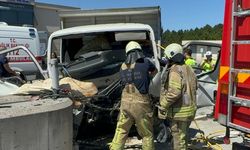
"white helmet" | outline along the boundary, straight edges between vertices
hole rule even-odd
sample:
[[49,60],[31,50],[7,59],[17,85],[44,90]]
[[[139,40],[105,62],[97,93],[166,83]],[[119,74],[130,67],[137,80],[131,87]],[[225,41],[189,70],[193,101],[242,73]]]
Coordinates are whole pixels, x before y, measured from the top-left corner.
[[131,51],[135,49],[137,49],[141,50],[142,49],[139,43],[138,43],[134,41],[130,41],[126,46],[126,54],[127,54]]
[[169,45],[165,48],[164,53],[166,58],[167,56],[168,59],[172,59],[175,55],[179,54],[183,54],[183,50],[182,46],[176,43],[173,43]]
[[205,54],[205,56],[212,56],[212,52],[211,51],[207,51]]

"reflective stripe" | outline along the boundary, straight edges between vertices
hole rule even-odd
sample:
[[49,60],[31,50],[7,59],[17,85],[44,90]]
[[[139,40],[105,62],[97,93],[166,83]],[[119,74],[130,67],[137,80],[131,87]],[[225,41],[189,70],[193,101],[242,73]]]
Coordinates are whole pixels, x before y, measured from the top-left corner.
[[[164,97],[164,100],[160,100],[160,105],[164,108],[168,108],[170,104],[171,103],[167,103],[169,102],[165,99],[165,95]],[[163,97],[162,95],[161,97]]]
[[250,76],[250,74],[246,73],[239,73],[238,76],[238,82],[240,83],[244,83]]
[[192,106],[183,107],[179,108],[170,108],[170,110],[168,112],[169,115],[175,117],[186,117],[193,116],[196,110],[196,106],[192,105]]
[[186,114],[176,113],[175,113],[169,115],[175,117],[180,118],[184,118],[196,115],[194,113],[196,112],[194,111],[195,112],[184,113]]
[[174,87],[178,89],[181,89],[181,84],[180,84],[177,82],[173,81],[169,81],[169,85]]
[[190,105],[192,106],[188,106],[179,108],[172,108],[173,112],[185,112],[196,109],[197,108],[193,105]]
[[[238,73],[237,76],[237,82],[240,83],[244,83],[250,78],[250,74],[246,73]],[[229,66],[221,66],[220,68],[220,72],[219,79],[221,79],[225,76],[229,74],[229,68],[230,70]],[[246,68],[241,68],[244,69]]]
[[227,66],[221,66],[220,68],[219,79],[223,78],[229,71],[229,67]]

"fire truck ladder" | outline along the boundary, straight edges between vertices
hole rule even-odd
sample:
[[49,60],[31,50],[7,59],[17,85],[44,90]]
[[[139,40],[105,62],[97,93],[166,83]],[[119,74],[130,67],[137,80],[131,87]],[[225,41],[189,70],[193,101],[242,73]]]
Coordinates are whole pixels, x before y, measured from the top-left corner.
[[[235,55],[235,45],[246,44],[250,44],[250,39],[248,40],[237,40],[236,37],[236,19],[240,17],[250,17],[250,10],[243,10],[241,6],[241,1],[239,0],[233,0],[232,3],[232,13],[231,32],[231,36],[230,55],[230,61],[229,80],[229,87],[228,102],[228,106],[227,111],[228,109],[227,122],[227,126],[230,127],[234,128],[247,133],[250,133],[250,129],[244,127],[236,124],[232,122],[232,106],[234,105],[248,107],[250,108],[250,101],[249,99],[241,98],[236,96],[236,92],[237,88],[236,87],[237,83],[236,82],[237,74],[240,73],[250,74],[250,70],[244,69],[236,69],[234,65]],[[229,136],[229,128],[227,128],[228,134],[228,138]],[[238,1],[239,3],[236,2]]]

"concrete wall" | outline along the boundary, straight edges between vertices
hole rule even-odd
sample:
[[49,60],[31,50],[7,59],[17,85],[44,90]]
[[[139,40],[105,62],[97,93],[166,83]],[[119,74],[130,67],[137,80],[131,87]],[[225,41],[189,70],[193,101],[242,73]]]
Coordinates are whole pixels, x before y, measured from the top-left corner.
[[34,5],[34,25],[38,30],[39,31],[45,31],[50,35],[51,33],[60,29],[60,24],[59,11],[63,11],[76,10],[81,9],[77,7],[74,7],[58,5],[43,3],[36,2]]
[[34,7],[34,25],[37,29],[39,31],[45,31],[50,35],[51,33],[60,29],[60,20],[58,15],[58,11],[55,9],[50,9],[42,8],[35,6]]
[[65,100],[52,102],[56,100],[44,100],[46,101],[27,102],[8,104],[4,104],[12,107],[8,108],[1,108],[0,113],[0,150],[72,150],[73,127],[71,101],[69,100]]

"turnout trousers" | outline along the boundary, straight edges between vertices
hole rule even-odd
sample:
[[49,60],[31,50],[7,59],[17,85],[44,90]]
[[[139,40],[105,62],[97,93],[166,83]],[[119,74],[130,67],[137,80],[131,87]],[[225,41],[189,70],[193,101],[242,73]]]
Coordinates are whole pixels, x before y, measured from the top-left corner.
[[145,150],[154,150],[153,133],[153,115],[152,106],[151,106],[149,97],[146,93],[145,95],[141,94],[136,90],[138,89],[134,89],[134,92],[129,91],[125,88],[123,91],[122,96],[120,112],[115,134],[111,144],[110,147],[111,150],[121,150],[123,149],[130,130],[131,126],[135,124],[138,133],[142,138],[142,149]]
[[173,143],[172,148],[173,146],[173,150],[187,150],[188,138],[187,133],[188,135],[188,130],[191,123],[191,121],[182,121],[172,120],[171,123],[171,129],[173,140],[172,138],[173,142],[171,143]]

